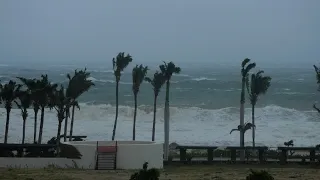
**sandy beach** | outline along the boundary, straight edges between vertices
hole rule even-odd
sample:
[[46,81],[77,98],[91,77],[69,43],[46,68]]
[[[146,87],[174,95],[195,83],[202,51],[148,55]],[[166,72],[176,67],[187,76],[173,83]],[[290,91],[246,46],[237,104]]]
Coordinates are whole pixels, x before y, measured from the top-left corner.
[[[162,169],[160,179],[163,180],[196,180],[200,179],[203,180],[208,179],[231,180],[243,180],[249,173],[250,168],[257,170],[266,170],[272,174],[276,180],[285,180],[289,179],[306,180],[316,180],[320,179],[320,172],[317,167],[313,167],[293,165],[281,166],[276,164],[266,165],[216,165],[191,165],[167,166],[163,171]],[[99,171],[91,170],[69,169],[46,168],[44,169],[0,169],[0,179],[11,180],[15,179],[28,180],[86,180],[90,179],[101,180],[128,180],[134,171],[124,171],[120,170],[114,171]]]

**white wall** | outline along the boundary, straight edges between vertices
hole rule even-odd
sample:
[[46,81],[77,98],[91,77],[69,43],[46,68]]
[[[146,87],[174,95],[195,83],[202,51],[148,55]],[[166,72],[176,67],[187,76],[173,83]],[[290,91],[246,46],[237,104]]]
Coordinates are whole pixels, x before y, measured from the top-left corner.
[[[81,141],[77,142],[68,142],[77,148],[82,155],[81,159],[54,158],[20,158],[0,157],[0,167],[4,168],[9,167],[16,167],[41,168],[46,167],[49,165],[55,165],[64,168],[73,167],[75,162],[79,168],[88,169],[94,169],[96,161],[96,141]],[[127,141],[118,141],[117,165],[117,169],[141,169],[144,162],[148,162],[150,168],[163,168],[163,143],[143,142],[135,141],[137,142]],[[116,142],[106,141],[99,141],[99,146],[105,146],[114,145]]]
[[154,144],[120,144],[118,145],[117,162],[117,169],[141,169],[143,164],[143,163],[148,162],[148,167],[151,168],[159,168],[159,169],[163,168],[163,144],[158,143],[154,143]]

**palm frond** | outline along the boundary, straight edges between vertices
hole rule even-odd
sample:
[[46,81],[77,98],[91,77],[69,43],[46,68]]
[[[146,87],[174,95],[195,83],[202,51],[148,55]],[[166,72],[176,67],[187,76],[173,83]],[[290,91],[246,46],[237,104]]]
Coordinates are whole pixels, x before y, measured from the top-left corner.
[[250,62],[250,59],[248,58],[246,58],[242,61],[241,66],[243,69],[246,65],[246,64]]
[[242,76],[247,76],[247,75],[250,71],[251,69],[255,68],[256,64],[257,63],[250,63],[249,65],[244,68]]
[[148,67],[149,66],[144,67],[143,65],[138,66],[137,64],[133,69],[132,72],[132,83],[133,81],[132,87],[133,93],[136,94],[139,92],[140,86],[143,81],[144,80],[146,75],[147,75]]

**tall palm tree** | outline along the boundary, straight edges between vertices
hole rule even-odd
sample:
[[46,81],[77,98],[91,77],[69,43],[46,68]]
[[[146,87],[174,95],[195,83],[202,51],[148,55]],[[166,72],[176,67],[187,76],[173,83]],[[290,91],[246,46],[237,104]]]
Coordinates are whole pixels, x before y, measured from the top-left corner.
[[25,91],[20,91],[18,96],[19,102],[17,101],[15,101],[16,104],[21,111],[21,113],[23,121],[23,127],[22,140],[22,144],[24,144],[25,140],[25,134],[26,124],[26,120],[28,116],[28,114],[27,110],[31,105],[32,101],[30,92],[27,90]]
[[[315,69],[316,75],[317,84],[319,85],[318,90],[319,92],[320,90],[320,70],[317,66],[313,65],[314,69]],[[316,111],[317,110],[318,113],[320,113],[320,108],[317,107],[315,103],[313,106],[313,107]]]
[[169,146],[169,120],[170,116],[169,107],[169,94],[170,84],[170,80],[173,74],[179,74],[181,70],[181,68],[176,66],[175,65],[173,62],[169,62],[169,63],[164,62],[164,64],[159,66],[160,69],[162,74],[163,74],[166,81],[166,93],[165,102],[164,121],[164,126],[165,134],[164,141],[165,139],[164,146],[164,156],[165,160],[168,160]]
[[133,59],[132,59],[131,55],[127,54],[126,56],[124,52],[120,52],[116,57],[115,59],[114,57],[112,61],[113,65],[114,75],[116,79],[116,112],[114,126],[113,128],[112,141],[115,139],[116,127],[117,127],[118,111],[118,107],[119,103],[118,102],[119,84],[121,76],[121,72],[126,68]]
[[17,77],[26,87],[27,85],[28,90],[31,94],[32,106],[33,106],[34,114],[34,134],[33,139],[35,144],[37,141],[37,120],[38,114],[40,107],[40,98],[39,94],[37,90],[40,88],[39,85],[38,81],[35,79],[28,79],[21,77]]
[[90,73],[86,71],[86,67],[84,70],[75,70],[74,75],[73,74],[72,78],[70,74],[66,75],[69,80],[68,86],[66,90],[66,96],[70,99],[70,103],[67,107],[66,113],[67,113],[65,121],[65,127],[64,131],[65,137],[64,135],[65,138],[67,134],[68,118],[70,110],[70,107],[72,107],[71,117],[70,134],[69,141],[73,140],[72,139],[74,120],[75,108],[81,109],[80,108],[77,99],[85,92],[89,90],[91,87],[95,85],[92,81],[88,79],[90,77]]
[[13,81],[11,80],[6,84],[4,85],[2,89],[1,98],[5,105],[4,104],[6,111],[6,119],[5,132],[5,136],[4,143],[7,143],[9,126],[10,117],[10,113],[12,108],[12,104],[14,101],[18,96],[18,92],[20,91],[21,85],[17,84]]
[[57,138],[56,140],[58,149],[58,155],[60,151],[60,149],[59,151],[61,130],[62,123],[66,116],[66,112],[68,104],[70,103],[70,99],[66,96],[66,93],[64,87],[61,85],[59,89],[54,89],[52,94],[49,95],[49,103],[48,103],[50,108],[54,108],[56,110],[58,119],[58,123]]
[[[247,58],[243,60],[241,65],[242,69],[241,68],[242,82],[241,94],[240,105],[240,125],[243,126],[244,126],[244,113],[245,95],[245,88],[246,80],[249,74],[250,70],[254,68],[257,65],[254,63],[247,64],[250,62],[250,59]],[[242,147],[244,147],[244,134],[243,132],[242,134],[240,130],[240,145]],[[243,162],[245,157],[244,151],[241,151],[240,156],[240,158]]]
[[156,115],[157,97],[158,97],[161,87],[163,86],[166,81],[166,80],[161,72],[160,74],[158,71],[154,73],[153,79],[151,79],[148,77],[145,78],[145,80],[151,84],[153,88],[154,94],[154,114],[153,119],[152,136],[152,141],[156,140],[155,139],[155,131]]
[[[258,98],[261,94],[265,94],[270,86],[271,82],[271,77],[267,76],[263,76],[264,71],[260,71],[255,74],[252,74],[251,77],[251,82],[247,76],[246,83],[247,89],[252,107],[252,122],[253,126],[256,127],[255,124],[255,106],[257,102]],[[255,127],[254,129],[253,127],[252,132],[253,147],[255,147]]]
[[138,66],[137,64],[133,69],[132,72],[132,80],[133,82],[132,89],[134,96],[134,113],[133,130],[133,140],[135,140],[135,128],[136,124],[137,106],[137,97],[140,87],[141,84],[144,80],[146,76],[148,70],[148,66],[144,67],[143,65]]
[[36,91],[38,96],[40,108],[41,108],[41,115],[39,131],[38,143],[41,144],[42,140],[43,129],[44,121],[44,111],[45,109],[48,105],[49,101],[49,97],[53,92],[53,90],[57,88],[57,84],[51,84],[48,79],[48,75],[47,74],[45,75],[41,75],[41,79],[39,80],[37,80],[38,88]]

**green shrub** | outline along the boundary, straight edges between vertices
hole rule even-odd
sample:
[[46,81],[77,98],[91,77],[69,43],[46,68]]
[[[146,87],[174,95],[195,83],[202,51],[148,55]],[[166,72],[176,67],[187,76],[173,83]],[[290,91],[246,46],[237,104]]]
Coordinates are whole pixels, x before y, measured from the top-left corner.
[[251,169],[250,168],[251,174],[249,174],[246,178],[246,180],[274,180],[274,177],[266,171],[262,170],[263,171],[255,171]]
[[159,170],[154,168],[150,169],[148,169],[148,162],[146,162],[143,164],[143,168],[140,171],[133,174],[131,176],[129,180],[159,180],[160,174]]

